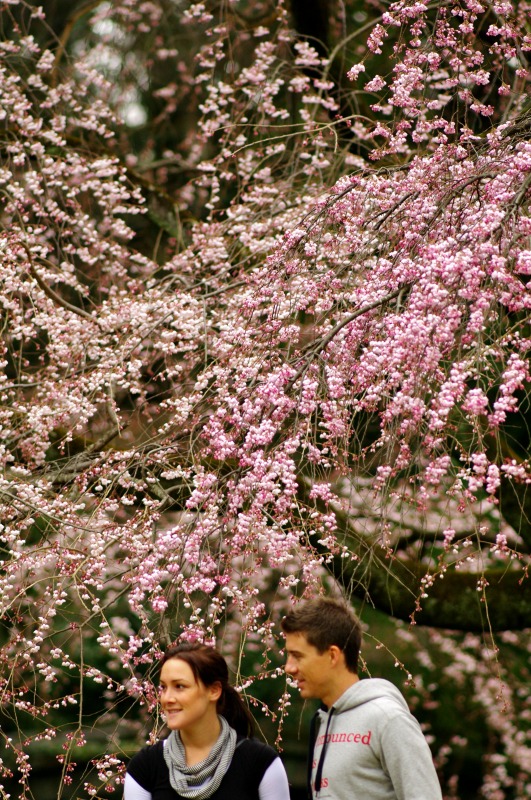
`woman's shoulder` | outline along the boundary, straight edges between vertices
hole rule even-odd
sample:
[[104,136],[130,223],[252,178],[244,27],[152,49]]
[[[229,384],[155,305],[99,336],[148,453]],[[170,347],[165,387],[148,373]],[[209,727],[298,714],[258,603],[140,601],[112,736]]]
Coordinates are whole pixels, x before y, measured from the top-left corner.
[[230,797],[251,798],[259,798],[259,787],[270,766],[278,759],[278,755],[273,748],[261,741],[253,738],[238,737],[237,744],[229,769],[226,776],[228,790],[230,782]]
[[138,769],[142,769],[163,759],[163,741],[160,740],[151,745],[147,745],[140,749],[130,760],[127,769],[132,774]]
[[235,754],[239,754],[243,758],[254,763],[260,763],[265,770],[278,756],[278,753],[269,745],[255,738],[238,737]]
[[145,746],[134,755],[127,766],[127,774],[146,792],[155,797],[164,798],[177,796],[172,791],[169,780],[169,775],[163,752],[164,745],[163,740],[151,745]]

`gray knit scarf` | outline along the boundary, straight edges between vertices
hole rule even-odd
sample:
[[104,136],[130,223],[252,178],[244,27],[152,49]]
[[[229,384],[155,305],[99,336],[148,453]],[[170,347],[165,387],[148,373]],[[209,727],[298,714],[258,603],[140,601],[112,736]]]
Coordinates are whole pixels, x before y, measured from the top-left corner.
[[232,760],[235,751],[237,738],[236,732],[223,717],[219,716],[221,727],[221,732],[215,744],[206,759],[192,766],[187,766],[185,750],[178,731],[173,731],[164,743],[163,753],[165,761],[168,767],[171,786],[181,797],[196,800],[205,800],[213,795],[219,787],[224,776]]

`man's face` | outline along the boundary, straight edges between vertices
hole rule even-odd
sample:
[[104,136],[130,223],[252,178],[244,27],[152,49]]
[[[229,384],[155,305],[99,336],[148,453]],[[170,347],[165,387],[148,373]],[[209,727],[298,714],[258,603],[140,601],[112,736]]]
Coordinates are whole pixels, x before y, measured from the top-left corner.
[[312,645],[308,641],[304,633],[285,633],[287,659],[285,667],[286,673],[296,680],[301,696],[306,699],[311,698],[318,698],[322,700],[328,693],[331,675],[330,674],[331,665],[330,650],[321,653]]

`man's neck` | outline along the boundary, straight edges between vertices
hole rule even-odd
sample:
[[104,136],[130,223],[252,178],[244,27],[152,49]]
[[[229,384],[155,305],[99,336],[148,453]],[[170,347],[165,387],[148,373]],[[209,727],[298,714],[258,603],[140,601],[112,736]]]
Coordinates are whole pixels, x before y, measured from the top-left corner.
[[353,685],[359,681],[359,676],[356,674],[349,671],[337,677],[333,684],[320,699],[329,708]]

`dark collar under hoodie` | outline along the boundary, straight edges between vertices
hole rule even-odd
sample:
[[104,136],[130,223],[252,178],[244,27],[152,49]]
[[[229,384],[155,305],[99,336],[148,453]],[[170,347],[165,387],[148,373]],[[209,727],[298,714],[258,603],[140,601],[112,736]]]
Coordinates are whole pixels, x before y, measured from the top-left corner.
[[347,689],[329,709],[321,709],[316,713],[315,740],[309,766],[310,796],[319,800],[442,800],[442,794],[429,747],[417,721],[410,712],[403,696],[393,684],[383,679],[362,679]]

